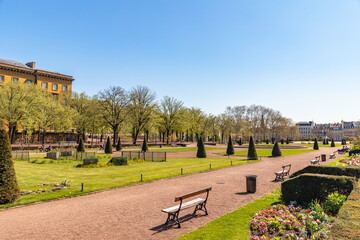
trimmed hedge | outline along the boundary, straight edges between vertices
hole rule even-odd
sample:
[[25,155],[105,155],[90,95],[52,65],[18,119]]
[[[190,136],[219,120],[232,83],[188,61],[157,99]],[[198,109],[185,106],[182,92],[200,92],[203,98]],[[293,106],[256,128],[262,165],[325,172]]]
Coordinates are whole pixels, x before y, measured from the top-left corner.
[[354,154],[360,154],[360,149],[354,149],[349,151],[349,156],[352,156]]
[[295,201],[299,203],[309,203],[314,200],[317,199],[324,202],[329,194],[336,192],[348,196],[354,188],[356,181],[354,177],[342,176],[327,175],[321,174],[314,174],[306,173],[290,179],[282,183],[281,192],[282,190],[282,198],[287,204],[291,201]]
[[5,204],[14,202],[18,198],[20,194],[20,190],[18,185],[12,157],[12,151],[8,135],[5,130],[0,130],[0,204]]
[[83,139],[81,137],[79,143],[77,147],[77,152],[85,152],[85,148]]
[[330,238],[328,238],[332,240],[345,239],[352,240],[356,239],[360,239],[360,182],[358,182],[357,185],[348,197],[347,200],[341,208],[339,213],[331,230]]
[[277,157],[282,156],[282,154],[280,148],[278,144],[278,142],[275,142],[272,152],[272,157]]
[[206,152],[204,144],[203,139],[201,136],[198,141],[197,157],[198,158],[206,158]]
[[293,178],[301,174],[307,173],[322,174],[328,175],[345,176],[360,178],[360,168],[358,167],[344,166],[325,166],[327,165],[318,166],[310,165],[294,173],[289,178]]
[[247,159],[250,160],[257,160],[258,158],[254,142],[252,136],[250,136],[250,138],[248,150],[248,154]]
[[108,137],[107,140],[105,148],[105,154],[112,154],[113,152],[112,153],[112,148],[111,144],[110,137]]
[[229,155],[233,155],[234,153],[234,149],[231,136],[230,134],[228,143],[226,153],[229,157]]

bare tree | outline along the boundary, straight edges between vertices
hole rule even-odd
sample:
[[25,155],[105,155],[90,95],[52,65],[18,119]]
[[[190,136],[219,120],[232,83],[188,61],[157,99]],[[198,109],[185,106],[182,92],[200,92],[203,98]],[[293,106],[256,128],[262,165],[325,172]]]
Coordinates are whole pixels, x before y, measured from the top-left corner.
[[130,99],[128,94],[123,88],[111,86],[107,89],[99,92],[98,94],[99,104],[102,116],[105,121],[111,128],[113,132],[114,136],[113,141],[113,145],[116,145],[116,141],[120,126],[125,120],[128,115],[132,109],[129,105]]
[[159,108],[159,123],[161,128],[163,128],[166,133],[167,139],[167,145],[169,142],[169,136],[171,132],[175,129],[177,124],[179,124],[180,121],[182,117],[182,113],[184,109],[183,106],[183,102],[167,96],[165,96],[161,102]]
[[144,130],[145,127],[153,117],[155,105],[154,102],[156,96],[155,93],[151,92],[149,88],[141,86],[137,86],[137,87],[132,89],[130,93],[130,98],[132,110],[130,114],[131,119],[132,131],[133,144],[136,144],[137,139],[140,132]]

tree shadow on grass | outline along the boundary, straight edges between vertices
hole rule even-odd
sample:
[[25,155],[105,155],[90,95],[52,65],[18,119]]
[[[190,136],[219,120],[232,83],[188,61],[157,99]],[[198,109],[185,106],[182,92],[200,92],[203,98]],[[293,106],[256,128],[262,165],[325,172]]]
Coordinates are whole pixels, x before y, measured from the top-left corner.
[[[154,227],[149,230],[154,231],[153,235],[169,230],[174,229],[179,229],[177,223],[172,222],[168,224],[162,224]],[[202,217],[206,217],[206,215],[202,214],[188,214],[181,217],[179,217],[180,223],[183,224],[183,223],[192,219],[194,219]]]

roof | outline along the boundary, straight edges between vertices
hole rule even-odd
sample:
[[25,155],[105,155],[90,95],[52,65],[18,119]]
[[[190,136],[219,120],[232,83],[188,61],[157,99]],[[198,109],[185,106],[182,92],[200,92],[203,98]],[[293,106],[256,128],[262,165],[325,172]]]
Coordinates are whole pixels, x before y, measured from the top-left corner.
[[26,68],[32,69],[30,67],[25,64],[11,60],[4,59],[0,58],[0,63],[1,63],[14,66]]

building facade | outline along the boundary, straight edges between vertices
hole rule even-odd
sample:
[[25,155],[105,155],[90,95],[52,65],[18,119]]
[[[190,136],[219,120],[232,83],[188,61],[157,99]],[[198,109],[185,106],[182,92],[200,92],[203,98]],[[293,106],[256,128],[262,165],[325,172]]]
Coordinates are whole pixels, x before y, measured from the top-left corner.
[[352,121],[348,122],[342,121],[338,123],[328,123],[324,124],[322,123],[318,124],[311,122],[300,122],[296,124],[298,128],[299,132],[300,138],[305,139],[316,137],[319,138],[325,138],[334,139],[335,141],[339,141],[346,137],[358,137],[360,132],[359,129],[360,125],[356,122]]
[[[71,76],[51,71],[36,68],[35,62],[29,62],[25,64],[10,60],[0,58],[0,83],[15,82],[23,83],[28,84],[34,84],[38,85],[47,90],[56,96],[62,93],[67,92],[71,92],[72,88],[72,83],[75,79]],[[0,119],[0,128],[3,128],[3,123]]]

